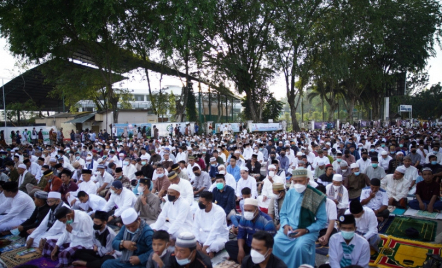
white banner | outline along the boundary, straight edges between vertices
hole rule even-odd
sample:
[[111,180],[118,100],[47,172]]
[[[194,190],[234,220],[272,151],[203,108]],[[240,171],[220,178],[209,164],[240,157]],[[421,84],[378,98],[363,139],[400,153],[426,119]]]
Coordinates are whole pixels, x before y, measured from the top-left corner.
[[31,134],[34,127],[35,127],[37,133],[42,129],[43,136],[44,142],[45,144],[49,144],[49,132],[52,127],[53,131],[57,132],[57,128],[55,126],[51,127],[41,126],[24,126],[26,127],[19,126],[21,127],[0,127],[0,130],[4,130],[5,140],[7,144],[11,144],[12,143],[11,136],[11,131],[17,132],[17,129],[22,137],[21,140],[23,142],[25,137],[24,137],[23,133],[26,128],[27,132],[27,143],[31,143]]
[[260,132],[277,131],[282,130],[282,127],[280,123],[253,123],[251,124],[250,125],[250,129],[248,129],[252,132],[256,131]]
[[234,133],[240,132],[240,123],[219,123],[215,124],[215,133],[222,133],[225,126],[230,124],[231,128]]

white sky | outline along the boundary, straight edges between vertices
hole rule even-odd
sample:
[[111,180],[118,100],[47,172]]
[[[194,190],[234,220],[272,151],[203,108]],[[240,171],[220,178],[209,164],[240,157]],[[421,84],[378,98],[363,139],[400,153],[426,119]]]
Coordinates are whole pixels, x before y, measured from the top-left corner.
[[[12,56],[8,49],[7,39],[3,38],[0,38],[0,78],[6,83],[26,70],[20,67],[17,59]],[[429,86],[442,82],[441,74],[442,74],[442,49],[437,45],[436,52],[436,57],[431,58],[428,62],[427,68],[429,76]],[[130,75],[131,79],[115,86],[125,88],[134,89],[135,92],[140,93],[144,91],[147,93],[147,83],[142,75],[134,73]],[[270,89],[278,99],[285,97],[286,92],[284,79],[283,75],[279,75],[275,80],[270,87]],[[180,78],[168,76],[163,76],[161,87],[169,86],[172,85],[181,86]],[[154,89],[160,89],[160,81],[159,83],[160,75],[157,73],[151,73],[150,77],[151,79],[151,87]],[[193,89],[196,89],[195,84]]]

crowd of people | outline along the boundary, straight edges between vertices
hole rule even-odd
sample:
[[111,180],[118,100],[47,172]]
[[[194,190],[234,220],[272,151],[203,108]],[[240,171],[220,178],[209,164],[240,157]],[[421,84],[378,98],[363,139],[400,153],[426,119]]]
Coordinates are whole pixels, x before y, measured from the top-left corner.
[[441,191],[442,155],[440,149],[441,129],[436,127],[404,127],[396,126],[359,129],[350,126],[344,129],[294,132],[250,133],[246,130],[235,134],[227,130],[220,134],[178,135],[147,137],[145,133],[128,138],[121,138],[79,131],[67,142],[62,138],[45,145],[39,137],[33,142],[24,143],[12,138],[12,144],[2,144],[0,150],[0,235],[14,234],[25,238],[27,247],[35,247],[44,256],[58,261],[58,266],[115,267],[212,267],[211,259],[225,248],[230,259],[246,267],[299,267],[303,265],[315,266],[315,244],[329,245],[329,266],[335,268],[353,265],[368,267],[371,252],[378,251],[379,236],[377,226],[388,218],[393,208],[410,208],[432,212],[442,211]]

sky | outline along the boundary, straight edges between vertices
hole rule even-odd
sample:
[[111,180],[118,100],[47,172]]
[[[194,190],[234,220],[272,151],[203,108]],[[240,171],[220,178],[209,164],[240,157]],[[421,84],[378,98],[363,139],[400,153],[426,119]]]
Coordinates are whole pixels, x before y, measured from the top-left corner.
[[[6,39],[0,37],[0,75],[1,83],[6,83],[12,79],[25,71],[25,69],[19,66],[21,65],[19,60],[13,57],[8,48],[8,44]],[[429,77],[429,83],[428,87],[439,82],[442,82],[442,50],[438,45],[436,48],[436,56],[429,59],[426,70],[428,71]],[[134,72],[128,75],[131,78],[114,86],[131,89],[138,93],[147,92],[147,86],[146,79],[140,74]],[[160,83],[160,74],[151,72],[150,78],[151,80],[151,86],[154,90],[168,86],[181,86],[182,84],[179,78],[171,76],[164,76]],[[270,87],[270,91],[274,93],[274,96],[278,99],[286,97],[285,82],[282,74],[275,78]]]

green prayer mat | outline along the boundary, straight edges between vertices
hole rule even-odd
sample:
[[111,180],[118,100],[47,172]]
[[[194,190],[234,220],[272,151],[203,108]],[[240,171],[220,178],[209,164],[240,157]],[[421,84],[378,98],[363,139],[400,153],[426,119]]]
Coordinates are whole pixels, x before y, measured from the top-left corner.
[[[418,241],[429,242],[434,242],[436,234],[437,228],[437,222],[433,221],[413,218],[403,217],[395,217],[385,232],[385,234],[401,238],[410,239]],[[414,238],[410,238],[410,237],[406,235],[406,230],[409,228],[415,228],[419,233],[419,237]]]

